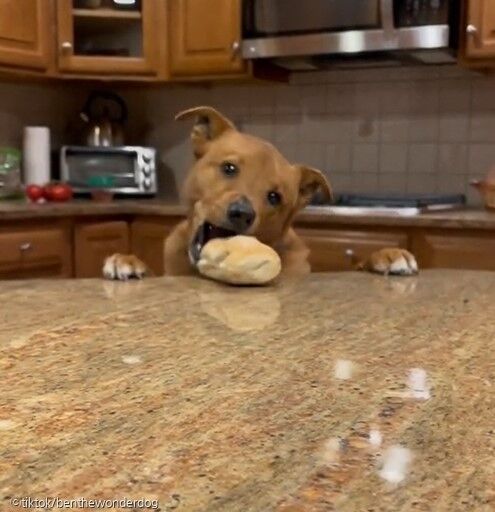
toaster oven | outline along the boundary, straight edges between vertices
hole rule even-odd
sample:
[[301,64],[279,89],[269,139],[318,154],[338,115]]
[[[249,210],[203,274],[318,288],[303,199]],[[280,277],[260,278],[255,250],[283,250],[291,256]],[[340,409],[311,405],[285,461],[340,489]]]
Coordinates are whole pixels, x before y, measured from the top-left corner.
[[157,193],[156,164],[156,152],[154,148],[138,146],[106,147],[72,146],[62,146],[60,154],[60,169],[61,179],[70,184],[76,193],[86,193],[97,188],[103,188],[117,194],[151,196]]

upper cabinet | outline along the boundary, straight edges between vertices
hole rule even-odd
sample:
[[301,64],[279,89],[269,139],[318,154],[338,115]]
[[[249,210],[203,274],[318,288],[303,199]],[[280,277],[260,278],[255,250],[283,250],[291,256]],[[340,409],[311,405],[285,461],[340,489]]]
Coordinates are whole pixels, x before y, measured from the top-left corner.
[[241,0],[169,0],[169,63],[171,77],[186,77],[241,74],[246,70],[246,64],[240,56],[241,42],[241,16],[242,4]]
[[0,0],[0,66],[23,68],[33,71],[45,71],[49,65],[50,42],[52,38],[52,28],[54,24],[52,5],[51,0]]
[[161,51],[165,44],[161,39],[165,39],[166,35],[159,25],[160,21],[164,21],[165,9],[164,1],[158,0],[149,0],[138,2],[134,8],[120,9],[111,1],[103,0],[91,3],[97,7],[87,8],[88,2],[83,0],[57,0],[57,61],[59,70],[64,74],[121,75],[159,75],[160,57],[164,57]]
[[241,48],[243,0],[21,0],[0,0],[0,71],[14,73],[34,73],[54,78],[66,78],[139,81],[195,80],[210,80],[220,78],[257,78],[283,80],[286,76],[272,66],[259,62],[255,65],[242,59]]
[[465,54],[467,58],[478,59],[495,59],[495,0],[468,0],[466,16],[465,34]]

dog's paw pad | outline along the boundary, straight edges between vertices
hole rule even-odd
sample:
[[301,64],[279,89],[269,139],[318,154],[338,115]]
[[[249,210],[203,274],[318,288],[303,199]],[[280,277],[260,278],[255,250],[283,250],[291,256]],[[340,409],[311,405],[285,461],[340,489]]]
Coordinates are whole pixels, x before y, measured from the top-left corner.
[[146,273],[146,266],[143,262],[133,255],[125,255],[116,253],[110,256],[105,259],[102,271],[103,275],[106,279],[125,281],[129,280],[131,278],[135,278],[142,279]]
[[418,265],[414,256],[408,251],[404,249],[390,248],[392,249],[387,248],[374,252],[364,266],[368,270],[387,275],[397,275],[408,276],[418,274]]

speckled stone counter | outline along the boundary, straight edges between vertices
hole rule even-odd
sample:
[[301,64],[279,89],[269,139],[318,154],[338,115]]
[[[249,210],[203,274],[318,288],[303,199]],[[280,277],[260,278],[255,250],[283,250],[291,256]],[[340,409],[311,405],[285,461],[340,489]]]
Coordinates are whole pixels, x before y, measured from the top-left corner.
[[[98,203],[88,200],[76,200],[66,203],[56,203],[34,204],[24,201],[0,201],[0,226],[3,221],[8,221],[62,217],[113,216],[121,215],[136,216],[140,215],[161,216],[183,216],[187,213],[185,206],[176,199],[161,200],[157,199],[144,199],[140,200],[118,200],[108,203]],[[495,212],[479,208],[470,208],[441,212],[420,214],[416,216],[404,217],[379,214],[365,215],[351,215],[335,214],[323,207],[307,207],[296,216],[296,222],[317,225],[325,225],[334,224],[356,226],[430,227],[437,228],[461,228],[495,230]]]
[[12,497],[158,498],[162,511],[304,512],[309,511],[494,511],[495,503],[495,272],[424,271],[416,278],[387,278],[359,273],[324,274],[266,289],[226,287],[197,278],[159,278],[127,283],[86,280],[0,282],[0,490],[0,510],[17,510],[8,503]]

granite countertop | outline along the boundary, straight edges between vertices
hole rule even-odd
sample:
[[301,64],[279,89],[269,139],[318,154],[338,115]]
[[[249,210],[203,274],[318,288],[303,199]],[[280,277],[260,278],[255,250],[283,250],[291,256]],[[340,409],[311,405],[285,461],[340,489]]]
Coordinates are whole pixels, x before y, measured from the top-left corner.
[[316,512],[411,511],[491,511],[495,509],[495,350],[495,274],[487,272],[431,270],[412,278],[386,278],[362,273],[314,274],[302,281],[287,281],[271,288],[233,288],[196,278],[158,278],[124,283],[99,280],[49,280],[0,282],[1,317],[0,358],[2,389],[0,396],[0,496],[1,510],[15,510],[8,504],[13,497],[105,498],[158,499],[162,511]]
[[[34,204],[23,201],[0,201],[0,221],[53,217],[83,216],[128,215],[145,215],[182,216],[186,214],[185,206],[176,199],[161,200],[157,199],[143,199],[139,200],[118,200],[108,203],[98,203],[88,200],[76,200],[66,203],[56,203]],[[495,213],[479,208],[469,208],[442,212],[422,214],[412,217],[401,217],[376,214],[368,215],[337,215],[323,208],[308,207],[297,215],[296,221],[315,224],[322,224],[373,225],[413,227],[418,226],[428,227],[451,228],[495,229]]]

